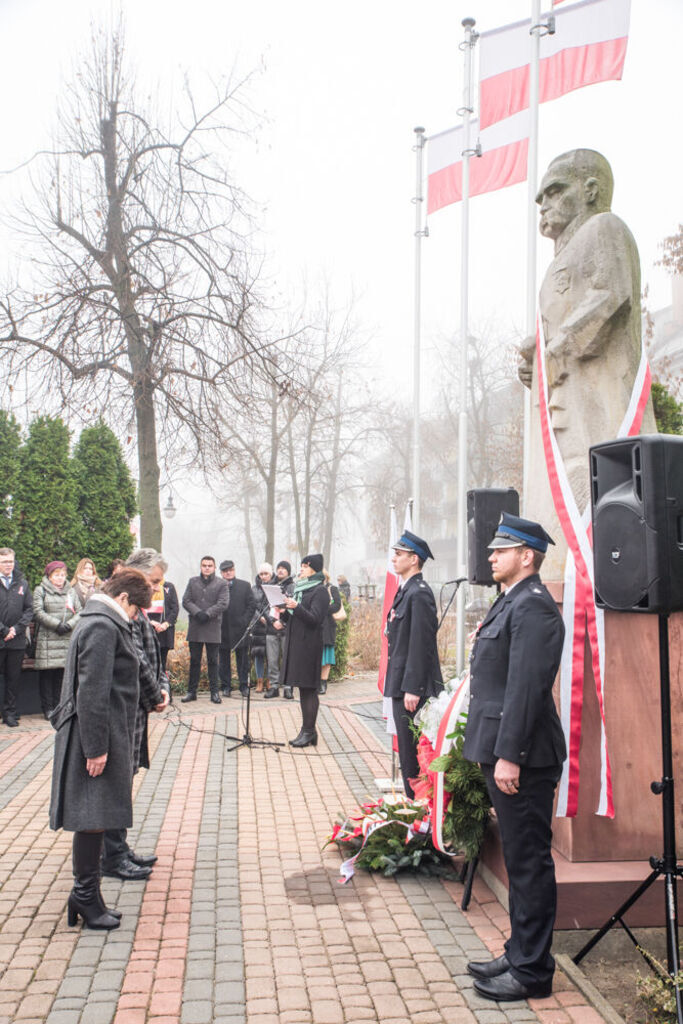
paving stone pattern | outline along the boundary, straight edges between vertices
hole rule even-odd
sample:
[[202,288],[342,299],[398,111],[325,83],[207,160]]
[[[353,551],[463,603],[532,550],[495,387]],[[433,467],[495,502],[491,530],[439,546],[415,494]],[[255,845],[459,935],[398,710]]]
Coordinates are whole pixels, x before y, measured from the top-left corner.
[[551,999],[499,1006],[476,998],[466,968],[467,959],[499,953],[508,927],[506,913],[479,879],[467,914],[458,909],[463,887],[455,881],[409,876],[390,879],[360,871],[347,885],[339,885],[340,854],[335,846],[321,849],[335,818],[375,792],[373,777],[389,775],[391,759],[374,682],[360,677],[331,685],[321,707],[319,746],[296,752],[285,743],[300,730],[299,703],[255,698],[251,707],[251,741],[234,749],[245,730],[243,704],[235,697],[215,707],[206,698],[151,719],[152,768],[136,776],[132,845],[141,852],[157,851],[159,859],[148,882],[102,881],[106,902],[123,912],[121,927],[107,934],[66,926],[65,905],[71,885],[71,834],[51,832],[47,826],[53,732],[41,717],[24,717],[18,730],[0,730],[0,1024],[294,1024],[443,1024],[509,1024],[534,1020],[546,1024],[598,1024],[602,1019],[561,974]]

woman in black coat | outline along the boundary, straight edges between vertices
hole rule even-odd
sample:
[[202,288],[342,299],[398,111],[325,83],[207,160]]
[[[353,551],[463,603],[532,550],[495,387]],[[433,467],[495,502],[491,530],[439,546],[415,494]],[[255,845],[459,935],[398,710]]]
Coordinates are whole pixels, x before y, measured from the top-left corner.
[[152,589],[143,574],[133,569],[123,569],[105,583],[101,591],[93,594],[81,614],[67,656],[60,704],[51,717],[56,734],[50,812],[50,828],[73,831],[73,863],[74,885],[68,900],[68,924],[75,925],[80,915],[87,927],[109,930],[118,926],[121,918],[105,907],[100,890],[100,862],[104,830],[128,828],[132,825],[132,786],[136,716],[139,696],[138,657],[133,641],[130,622],[151,600]]
[[300,575],[294,585],[294,596],[286,598],[285,603],[290,619],[286,635],[280,679],[285,687],[299,686],[302,712],[302,727],[297,737],[289,743],[294,747],[316,746],[318,737],[315,727],[319,704],[318,689],[319,685],[323,650],[322,628],[330,606],[330,596],[324,584],[322,554],[312,554],[302,560]]

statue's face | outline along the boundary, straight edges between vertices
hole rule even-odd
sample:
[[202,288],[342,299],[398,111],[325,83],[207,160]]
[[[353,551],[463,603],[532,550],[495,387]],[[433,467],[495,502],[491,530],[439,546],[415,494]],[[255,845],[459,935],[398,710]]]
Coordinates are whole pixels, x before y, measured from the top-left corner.
[[540,207],[540,233],[546,237],[557,239],[574,219],[586,211],[587,203],[584,187],[571,166],[565,163],[559,163],[550,167],[543,178],[536,200]]

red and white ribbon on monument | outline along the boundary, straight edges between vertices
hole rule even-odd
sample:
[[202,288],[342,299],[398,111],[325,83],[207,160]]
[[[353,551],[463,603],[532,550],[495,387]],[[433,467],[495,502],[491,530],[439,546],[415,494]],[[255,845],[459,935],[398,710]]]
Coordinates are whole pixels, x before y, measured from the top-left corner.
[[[470,683],[470,676],[468,671],[463,680],[458,687],[440,723],[437,738],[434,757],[439,757],[450,750],[453,742],[452,735],[469,697]],[[431,811],[432,840],[434,847],[442,853],[453,856],[457,855],[458,851],[445,850],[442,831],[444,818],[450,796],[445,789],[444,772],[435,772],[433,805]]]
[[[537,328],[537,357],[540,418],[545,457],[553,501],[568,547],[564,581],[563,616],[566,633],[560,671],[560,692],[561,718],[567,744],[568,754],[558,792],[557,816],[575,816],[578,808],[579,770],[585,638],[588,636],[600,715],[600,795],[596,814],[614,818],[611,773],[605,727],[604,694],[604,665],[605,661],[604,612],[595,605],[590,506],[580,513],[573,494],[550,420],[544,344]],[[640,431],[644,411],[651,389],[651,377],[644,348],[629,404],[617,434],[618,438],[637,435]]]

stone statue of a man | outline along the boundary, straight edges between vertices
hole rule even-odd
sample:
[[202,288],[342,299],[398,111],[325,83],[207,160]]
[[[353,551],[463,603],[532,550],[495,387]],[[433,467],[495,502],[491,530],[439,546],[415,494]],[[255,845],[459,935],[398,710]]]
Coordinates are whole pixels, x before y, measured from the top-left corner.
[[[540,233],[555,240],[555,256],[546,273],[540,292],[540,311],[546,350],[550,418],[580,512],[589,504],[589,445],[615,438],[628,407],[641,356],[640,268],[636,244],[627,226],[610,211],[614,180],[608,161],[596,151],[580,149],[568,152],[553,160],[544,176],[536,200],[540,207]],[[540,427],[535,341],[531,339],[521,351],[520,378],[532,390],[529,489],[525,515],[544,524],[552,536],[562,537],[549,488]],[[546,575],[561,578],[567,546],[559,544],[546,565]],[[640,433],[656,432],[652,406],[648,403]]]

